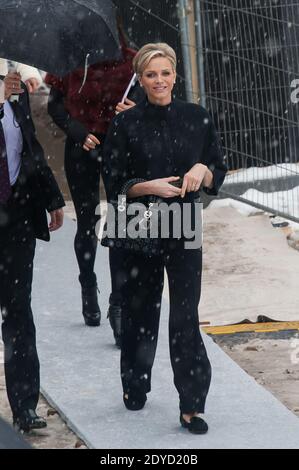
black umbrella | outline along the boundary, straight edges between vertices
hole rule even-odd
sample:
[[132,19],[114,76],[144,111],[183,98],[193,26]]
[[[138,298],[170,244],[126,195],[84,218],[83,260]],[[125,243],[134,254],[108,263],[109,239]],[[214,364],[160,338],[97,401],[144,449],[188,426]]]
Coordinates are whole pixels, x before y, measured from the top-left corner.
[[0,57],[28,64],[51,73],[62,76],[79,67],[84,67],[88,55],[88,64],[119,59],[121,56],[119,43],[115,8],[111,0],[0,0],[0,29],[1,33],[0,46]]

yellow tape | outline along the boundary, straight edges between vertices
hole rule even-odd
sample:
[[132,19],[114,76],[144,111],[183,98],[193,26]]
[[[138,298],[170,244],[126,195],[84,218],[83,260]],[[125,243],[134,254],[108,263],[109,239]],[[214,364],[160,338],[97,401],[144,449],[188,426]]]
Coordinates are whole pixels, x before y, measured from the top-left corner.
[[204,327],[202,328],[205,333],[215,335],[227,334],[231,334],[245,332],[254,332],[258,333],[263,332],[270,332],[290,330],[299,330],[299,321],[297,322],[284,322],[258,323],[248,324],[217,326]]

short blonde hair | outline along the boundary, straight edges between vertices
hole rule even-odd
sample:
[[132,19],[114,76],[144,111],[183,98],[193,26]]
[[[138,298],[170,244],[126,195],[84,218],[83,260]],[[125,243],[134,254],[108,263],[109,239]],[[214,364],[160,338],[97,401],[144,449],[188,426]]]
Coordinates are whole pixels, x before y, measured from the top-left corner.
[[176,71],[177,61],[176,53],[173,48],[166,43],[150,43],[143,46],[137,53],[133,60],[133,66],[135,73],[139,76],[141,76],[151,60],[157,57],[163,57],[169,59],[172,65],[174,71]]

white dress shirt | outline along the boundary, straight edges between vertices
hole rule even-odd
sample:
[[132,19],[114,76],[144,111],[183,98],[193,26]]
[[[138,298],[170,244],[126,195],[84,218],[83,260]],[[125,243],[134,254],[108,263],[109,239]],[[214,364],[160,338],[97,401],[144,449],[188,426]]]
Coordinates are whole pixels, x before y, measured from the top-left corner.
[[6,145],[6,149],[9,171],[10,181],[11,185],[15,184],[19,174],[21,163],[21,157],[23,146],[23,139],[21,130],[17,122],[12,108],[9,102],[6,100],[3,105],[4,109],[4,115],[1,121],[3,128]]

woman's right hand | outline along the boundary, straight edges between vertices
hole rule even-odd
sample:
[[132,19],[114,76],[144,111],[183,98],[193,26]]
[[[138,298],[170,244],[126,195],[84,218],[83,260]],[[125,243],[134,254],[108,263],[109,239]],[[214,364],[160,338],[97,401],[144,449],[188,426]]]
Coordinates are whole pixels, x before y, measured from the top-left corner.
[[168,183],[177,181],[181,178],[179,177],[175,177],[173,176],[171,177],[164,178],[153,180],[150,182],[151,190],[151,194],[164,198],[169,198],[176,197],[181,195],[181,188],[176,187]]
[[91,150],[94,150],[96,147],[96,145],[100,145],[100,141],[92,134],[88,134],[83,145],[83,149],[88,152]]
[[131,108],[137,105],[136,104],[134,101],[133,101],[127,98],[126,98],[124,102],[120,102],[117,104],[115,114],[118,114]]

